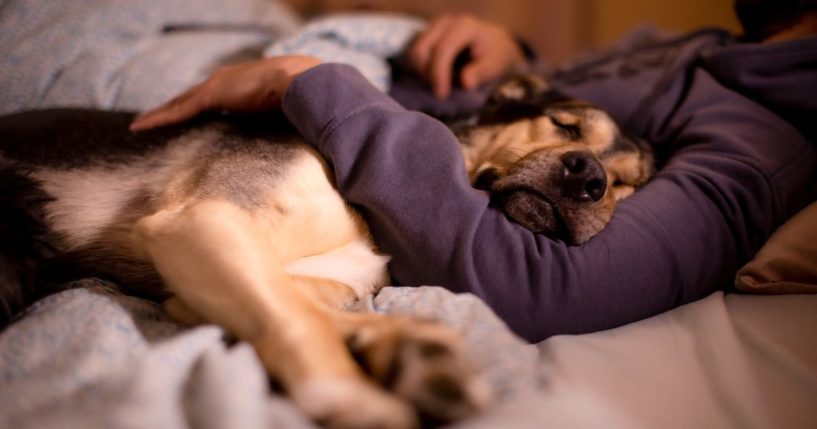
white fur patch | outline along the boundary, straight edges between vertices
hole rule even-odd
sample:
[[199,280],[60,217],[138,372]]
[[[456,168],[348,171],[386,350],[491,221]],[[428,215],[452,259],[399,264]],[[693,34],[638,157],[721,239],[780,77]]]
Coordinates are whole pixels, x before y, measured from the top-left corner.
[[335,280],[348,286],[354,290],[358,298],[366,294],[370,293],[387,284],[389,279],[386,266],[391,257],[376,254],[362,237],[350,243],[322,254],[302,258],[297,260],[285,267],[286,272],[295,275],[301,275]]
[[43,189],[56,199],[46,205],[46,214],[50,227],[62,235],[65,241],[64,245],[69,249],[83,246],[98,237],[104,229],[111,226],[128,214],[128,205],[142,192],[154,197],[160,195],[169,185],[174,177],[199,152],[201,147],[207,143],[204,133],[193,133],[185,144],[171,144],[164,150],[152,156],[130,164],[109,166],[101,165],[78,169],[45,169],[37,172],[34,177],[42,183]]
[[45,171],[37,174],[36,178],[42,181],[44,190],[58,199],[46,205],[47,217],[52,228],[63,235],[67,248],[73,248],[86,244],[100,234],[103,229],[113,224],[121,217],[127,203],[131,200],[142,185],[142,178],[133,171],[103,171],[99,169],[91,170]]

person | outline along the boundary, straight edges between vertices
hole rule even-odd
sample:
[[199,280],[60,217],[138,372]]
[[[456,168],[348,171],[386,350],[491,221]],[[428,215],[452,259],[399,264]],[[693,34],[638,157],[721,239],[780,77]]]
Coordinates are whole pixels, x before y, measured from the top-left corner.
[[[570,96],[588,100],[607,110],[624,129],[653,143],[662,167],[652,181],[618,206],[611,222],[599,235],[577,247],[523,229],[490,204],[488,195],[469,186],[456,138],[440,121],[406,107],[370,86],[353,68],[304,57],[281,57],[228,67],[166,105],[138,117],[131,128],[137,130],[180,121],[205,110],[222,109],[238,111],[280,108],[303,135],[329,161],[338,191],[364,215],[381,250],[393,256],[389,271],[398,285],[440,285],[456,292],[470,292],[482,298],[515,332],[532,342],[557,334],[574,334],[606,329],[643,319],[730,287],[737,269],[754,255],[774,229],[817,196],[817,153],[813,115],[817,108],[817,13],[814,0],[738,0],[735,5],[746,35],[741,40],[721,30],[702,30],[675,37],[633,41],[553,73],[551,86]],[[432,22],[407,51],[410,66],[427,81],[436,97],[396,97],[398,101],[416,108],[417,100],[456,99],[461,90],[451,87],[454,57],[465,48],[471,51],[471,61],[458,73],[465,92],[521,66],[525,55],[506,31],[472,17],[443,17]]]

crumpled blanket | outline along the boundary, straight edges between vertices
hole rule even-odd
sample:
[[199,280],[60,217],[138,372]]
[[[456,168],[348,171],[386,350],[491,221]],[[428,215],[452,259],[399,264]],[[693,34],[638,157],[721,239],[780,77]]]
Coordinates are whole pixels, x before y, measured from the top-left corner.
[[124,110],[142,110],[159,104],[208,76],[217,67],[253,50],[259,52],[279,36],[293,32],[301,22],[282,2],[260,0],[168,0],[160,2],[149,0],[6,0],[0,4],[0,28],[4,29],[0,42],[0,113],[45,107],[74,106]]
[[[244,342],[229,346],[222,328],[212,325],[184,328],[174,323],[157,303],[119,294],[111,285],[95,278],[77,282],[76,288],[44,298],[29,309],[23,317],[0,334],[0,428],[143,428],[147,427],[178,428],[196,427],[205,428],[311,428],[315,425],[303,416],[285,396],[271,391],[264,371],[252,348]],[[536,389],[540,383],[537,349],[514,336],[498,318],[478,299],[470,295],[456,295],[437,287],[386,288],[369,302],[374,311],[407,314],[439,320],[462,334],[466,353],[471,363],[495,389],[500,403]]]
[[[304,27],[285,5],[271,0],[60,0],[4,0],[0,4],[0,113],[47,107],[74,106],[140,111],[161,103],[209,75],[219,65],[277,53],[308,53],[329,60],[344,60],[355,64],[381,88],[388,84],[386,59],[401,49],[421,23],[416,20],[387,16],[346,16],[323,20]],[[185,329],[172,322],[158,304],[119,294],[109,285],[99,280],[83,280],[76,288],[45,298],[30,308],[22,318],[0,334],[0,428],[13,427],[164,427],[313,427],[285,397],[270,392],[265,374],[252,349],[243,343],[228,347],[223,330],[211,325]],[[374,311],[408,314],[440,320],[462,333],[466,354],[503,401],[539,386],[536,349],[517,338],[479,299],[470,295],[456,295],[436,287],[415,288],[386,288],[367,302]]]
[[398,53],[423,24],[421,20],[397,15],[368,13],[332,16],[304,25],[285,3],[269,0],[170,0],[158,2],[150,0],[5,0],[0,6],[0,114],[45,107],[92,107],[104,109],[140,111],[156,106],[206,78],[217,68],[224,65],[273,55],[292,54],[314,55],[326,61],[342,62],[355,66],[378,88],[388,90],[390,70],[387,58]]
[[265,57],[290,54],[312,55],[326,62],[335,62],[348,64],[357,68],[374,86],[383,91],[387,91],[391,83],[391,68],[386,60],[399,54],[419,30],[425,26],[425,21],[404,15],[368,12],[326,16],[309,23],[292,35],[272,44],[264,53]]

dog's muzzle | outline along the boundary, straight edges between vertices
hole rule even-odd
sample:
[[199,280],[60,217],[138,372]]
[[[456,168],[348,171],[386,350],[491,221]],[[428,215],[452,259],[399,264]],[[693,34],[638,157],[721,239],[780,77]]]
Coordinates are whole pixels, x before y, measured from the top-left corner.
[[546,234],[554,236],[563,236],[567,229],[558,211],[553,203],[543,195],[532,189],[521,188],[498,194],[500,204],[507,215],[517,223],[533,232]]
[[545,153],[527,157],[510,168],[504,177],[497,177],[493,171],[489,186],[492,197],[502,208],[506,215],[524,227],[536,233],[541,233],[576,243],[584,240],[574,235],[579,226],[574,218],[578,212],[591,208],[605,196],[607,189],[607,179],[603,166],[591,153],[582,151],[569,151],[557,156]]

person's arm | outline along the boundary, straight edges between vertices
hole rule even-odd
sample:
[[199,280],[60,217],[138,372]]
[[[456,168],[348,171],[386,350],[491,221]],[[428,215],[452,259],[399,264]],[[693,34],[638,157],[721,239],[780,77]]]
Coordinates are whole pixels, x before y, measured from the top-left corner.
[[[530,232],[509,220],[502,212],[489,206],[488,195],[469,186],[456,138],[438,121],[419,113],[406,111],[370,85],[351,67],[328,64],[309,69],[293,81],[284,98],[283,110],[311,144],[315,145],[331,164],[336,184],[342,195],[364,215],[381,250],[393,256],[389,271],[400,285],[441,285],[456,292],[472,292],[487,302],[518,334],[534,342],[555,334],[592,332],[639,320],[701,297],[729,284],[739,263],[746,260],[784,217],[779,184],[773,184],[753,160],[759,150],[752,145],[769,138],[802,140],[793,129],[765,131],[763,124],[747,126],[746,134],[715,141],[705,132],[712,124],[701,123],[701,132],[684,137],[689,140],[652,182],[629,199],[621,202],[609,227],[584,245],[573,247]],[[805,145],[799,154],[778,154],[813,163],[813,149]]]
[[[393,256],[390,269],[397,283],[405,285],[441,285],[455,291],[470,291],[485,300],[517,333],[534,342],[555,334],[591,332],[639,320],[701,297],[730,284],[738,265],[749,258],[777,225],[813,198],[817,157],[814,150],[792,126],[709,79],[676,110],[673,153],[667,164],[645,188],[619,204],[611,222],[600,234],[581,246],[572,246],[532,233],[507,219],[502,212],[489,206],[488,195],[469,186],[456,138],[439,121],[420,113],[407,111],[371,85],[351,67],[328,64],[315,67],[313,58],[281,57],[237,66],[217,75],[184,96],[143,116],[132,128],[138,129],[170,123],[204,110],[258,108],[258,100],[278,100],[264,95],[284,94],[283,107],[288,117],[331,164],[338,191],[364,215],[380,247]],[[266,82],[238,98],[236,89],[260,73]]]

